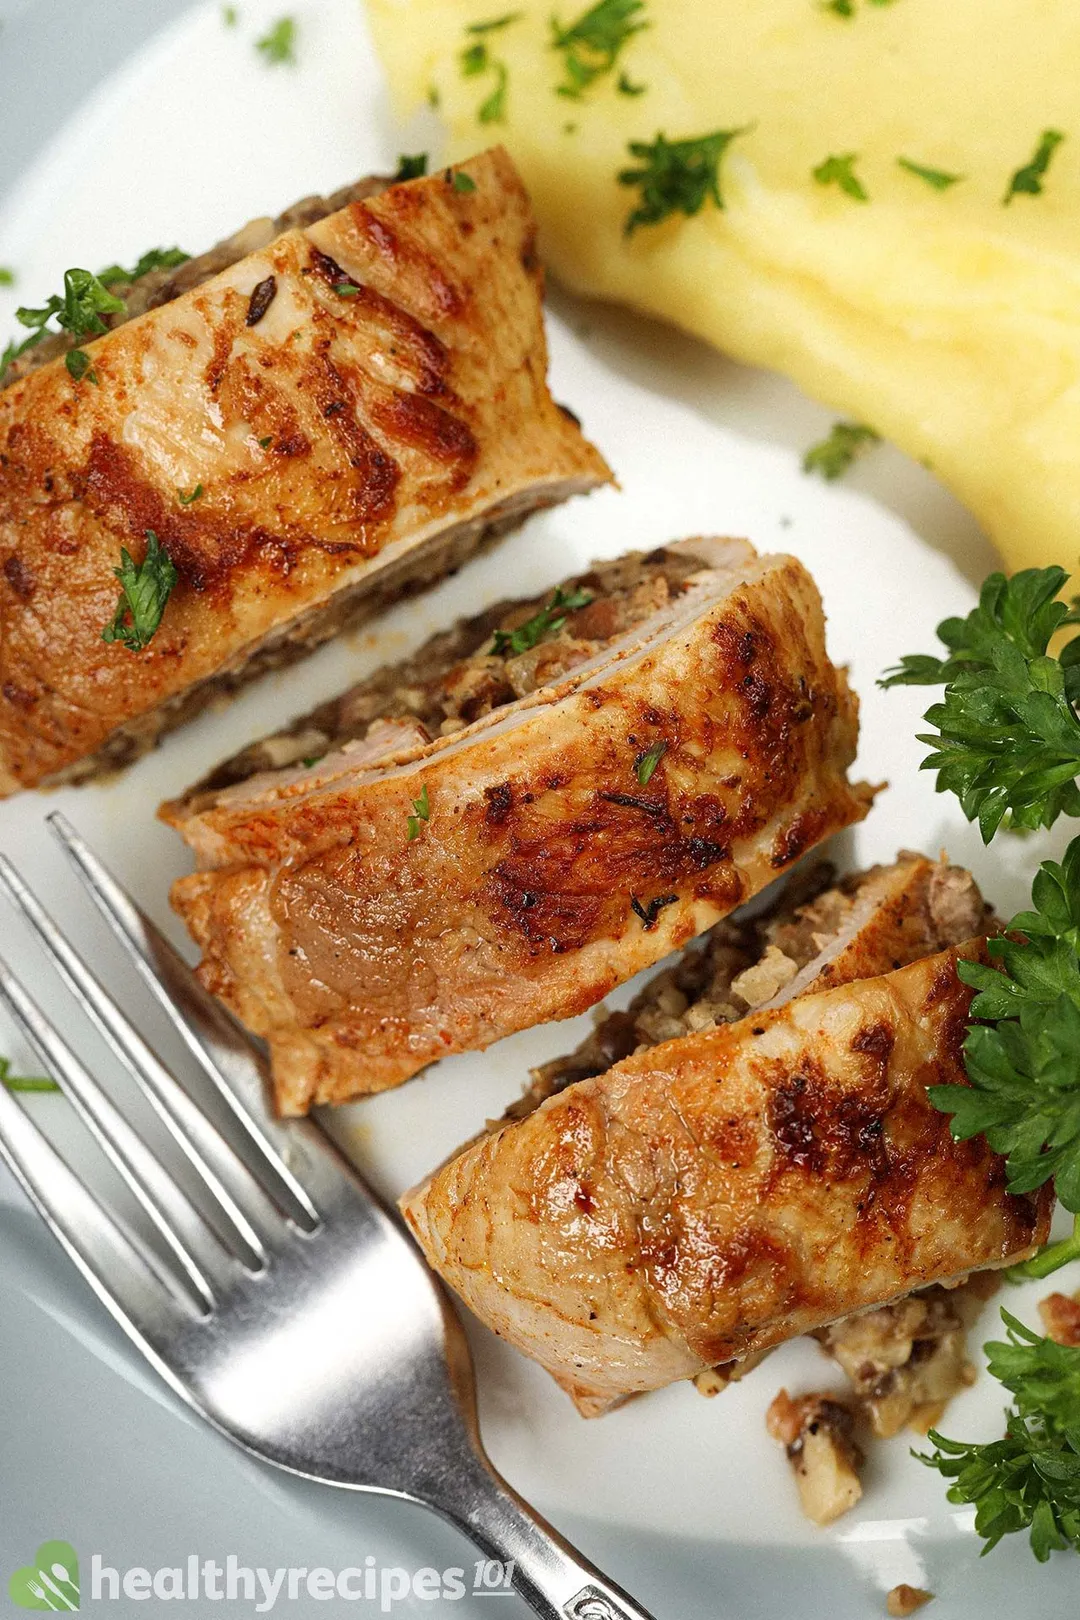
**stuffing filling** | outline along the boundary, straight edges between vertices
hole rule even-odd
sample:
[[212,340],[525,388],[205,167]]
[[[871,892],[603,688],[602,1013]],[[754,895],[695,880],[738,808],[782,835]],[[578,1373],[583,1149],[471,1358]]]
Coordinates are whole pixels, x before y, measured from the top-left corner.
[[[534,1070],[530,1090],[507,1110],[506,1119],[521,1118],[570,1084],[598,1075],[635,1052],[742,1017],[783,993],[796,977],[828,952],[830,945],[850,927],[865,889],[880,882],[887,869],[877,867],[836,880],[833,868],[822,861],[791,877],[774,906],[750,919],[721,921],[698,944],[653,978],[624,1011],[602,1013],[594,1032],[573,1052]],[[942,865],[933,870],[927,896],[925,955],[985,930],[989,912],[968,872]]]
[[891,1438],[907,1426],[922,1434],[938,1424],[950,1398],[975,1381],[975,1369],[967,1358],[965,1328],[955,1292],[936,1287],[872,1311],[831,1324],[814,1335],[849,1377],[859,1409],[876,1437]]
[[854,1414],[848,1406],[828,1395],[812,1393],[793,1400],[783,1388],[772,1401],[765,1418],[769,1434],[783,1444],[794,1473],[804,1514],[816,1524],[826,1526],[851,1509],[862,1496],[862,1488],[858,1471],[864,1459],[854,1440]]
[[541,596],[515,602],[503,601],[431,638],[409,659],[380,669],[344,693],[225,762],[192,792],[212,795],[260,773],[306,762],[368,736],[375,725],[409,723],[418,742],[448,735],[556,681],[664,609],[706,564],[686,551],[660,549],[647,554],[633,553],[591,568]]

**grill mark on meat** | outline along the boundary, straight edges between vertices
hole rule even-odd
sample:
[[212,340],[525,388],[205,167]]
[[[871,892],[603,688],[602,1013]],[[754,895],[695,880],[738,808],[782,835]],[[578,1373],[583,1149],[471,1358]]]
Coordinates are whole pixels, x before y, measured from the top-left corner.
[[479,454],[478,445],[468,425],[428,399],[402,390],[394,390],[390,396],[372,401],[371,414],[376,424],[401,442],[454,469],[449,483],[453,491],[467,484]]
[[484,796],[486,803],[485,820],[489,826],[501,826],[506,822],[513,808],[513,790],[508,782],[485,789]]
[[[460,318],[465,310],[469,295],[449,281],[443,268],[415,241],[395,230],[384,217],[377,216],[362,201],[353,204],[349,211],[351,222],[360,238],[376,250],[382,262],[399,274],[416,269],[439,314],[451,318]],[[429,205],[429,199],[415,191],[410,194],[401,187],[388,194],[398,218],[410,224],[416,215]],[[460,201],[451,187],[452,200]]]

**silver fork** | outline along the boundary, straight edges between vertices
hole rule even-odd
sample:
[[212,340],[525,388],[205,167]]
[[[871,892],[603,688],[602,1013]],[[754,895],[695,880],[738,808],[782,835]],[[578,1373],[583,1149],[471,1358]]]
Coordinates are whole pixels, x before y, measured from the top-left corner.
[[332,1485],[404,1499],[431,1509],[464,1531],[487,1557],[512,1566],[512,1585],[544,1620],[650,1620],[648,1613],[588,1562],[500,1478],[482,1451],[472,1365],[461,1323],[413,1243],[314,1122],[277,1122],[266,1115],[264,1059],[225,1011],[204,991],[184,961],[63,817],[47,818],[81,882],[207,1076],[209,1099],[196,1103],[132,1025],[5,857],[0,856],[0,887],[23,914],[71,992],[108,1041],[185,1155],[200,1192],[194,1196],[169,1173],[2,961],[0,998],[142,1206],[163,1241],[154,1246],[109,1210],[57,1153],[12,1094],[0,1085],[0,1152],[58,1240],[109,1311],[170,1386],[228,1438],[276,1467]]

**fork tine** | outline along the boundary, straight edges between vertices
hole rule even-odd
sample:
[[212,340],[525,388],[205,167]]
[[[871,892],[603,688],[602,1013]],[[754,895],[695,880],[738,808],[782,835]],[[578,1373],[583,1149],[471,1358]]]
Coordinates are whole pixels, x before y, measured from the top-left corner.
[[249,1269],[261,1269],[266,1263],[266,1249],[239,1202],[258,1186],[227,1143],[153,1051],[72,946],[6,856],[0,853],[0,886],[30,924],[48,956],[79,1002],[120,1057],[209,1191],[226,1225],[225,1240]]
[[256,1150],[270,1185],[253,1169],[262,1184],[289,1218],[311,1233],[321,1225],[317,1207],[261,1124],[250,1112],[229,1076],[248,1094],[262,1094],[265,1086],[264,1065],[239,1027],[201,985],[186,962],[119,883],[62,814],[54,811],[46,819],[90,896],[146,983]]
[[40,1009],[0,957],[0,999],[7,1006],[48,1072],[56,1079],[86,1125],[157,1228],[179,1264],[198,1308],[205,1314],[213,1308],[214,1294],[207,1272],[220,1271],[225,1254],[198,1211],[190,1203]]
[[191,1304],[132,1235],[116,1221],[71,1170],[10,1092],[0,1085],[0,1155],[61,1245],[104,1304],[176,1387],[173,1379],[154,1353],[154,1342],[194,1321]]

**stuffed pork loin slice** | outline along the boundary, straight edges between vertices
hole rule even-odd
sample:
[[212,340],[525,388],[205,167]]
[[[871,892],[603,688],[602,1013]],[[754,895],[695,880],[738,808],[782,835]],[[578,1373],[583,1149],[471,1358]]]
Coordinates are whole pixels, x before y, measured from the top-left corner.
[[[459,565],[477,546],[541,508],[608,480],[607,465],[547,392],[541,272],[529,200],[508,156],[497,148],[452,171],[398,185],[364,182],[329,200],[307,199],[276,221],[258,221],[199,260],[140,278],[108,333],[85,346],[91,368],[76,382],[63,363],[64,337],[51,338],[12,366],[0,395],[0,793],[86,776],[134,757],[205,704],[271,666],[294,660],[340,629]],[[141,651],[101,638],[116,611],[121,547],[140,562],[154,535],[178,574],[156,633]]]
[[507,1117],[402,1200],[403,1213],[434,1268],[493,1330],[546,1367],[590,1416],[627,1396],[758,1356],[779,1342],[924,1287],[1018,1259],[1047,1237],[1052,1199],[1008,1195],[1003,1164],[981,1137],[959,1144],[925,1095],[928,1084],[965,1083],[962,1047],[971,993],[955,974],[956,958],[983,956],[988,911],[968,874],[908,855],[798,905],[744,924],[720,923],[704,946],[658,976],[624,1013],[610,1015],[576,1054],[537,1071],[532,1091]]
[[[814,844],[865,815],[871,790],[847,783],[857,734],[856,701],[826,653],[820,599],[806,570],[790,556],[758,557],[745,542],[701,540],[601,565],[537,600],[479,616],[242,759],[163,812],[195,850],[202,871],[175,884],[172,899],[202,950],[202,981],[270,1045],[279,1107],[287,1114],[395,1085],[444,1054],[485,1047],[512,1031],[579,1012],[756,893]],[[236,781],[265,757],[294,758],[303,749],[305,764]]]

